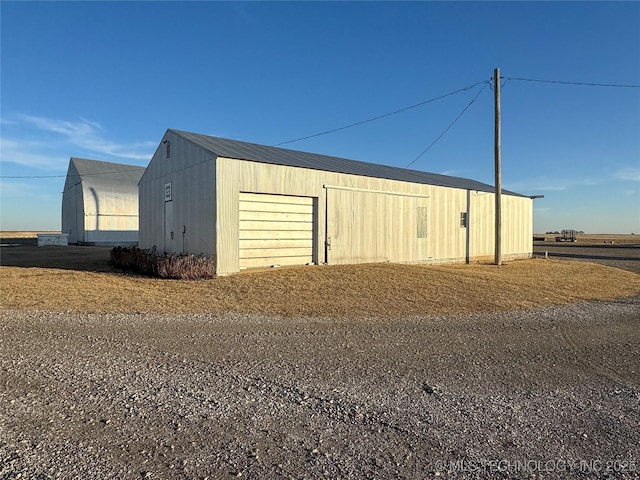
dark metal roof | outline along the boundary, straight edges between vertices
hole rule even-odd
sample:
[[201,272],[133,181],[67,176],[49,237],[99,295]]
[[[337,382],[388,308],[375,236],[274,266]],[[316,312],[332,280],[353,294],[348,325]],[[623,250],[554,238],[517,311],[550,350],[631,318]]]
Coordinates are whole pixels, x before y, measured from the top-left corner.
[[[327,171],[408,182],[415,183],[480,191],[494,193],[494,187],[484,183],[469,179],[394,167],[317,154],[262,145],[170,129],[168,131],[196,144],[217,156],[257,162]],[[513,192],[502,190],[504,194],[523,196]]]

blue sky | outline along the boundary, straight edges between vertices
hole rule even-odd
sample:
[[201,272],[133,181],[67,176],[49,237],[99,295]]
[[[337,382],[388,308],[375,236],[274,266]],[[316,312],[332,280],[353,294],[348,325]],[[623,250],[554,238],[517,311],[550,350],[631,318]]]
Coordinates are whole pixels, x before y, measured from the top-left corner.
[[[1,2],[0,229],[59,230],[64,177],[71,156],[146,166],[167,127],[269,145],[321,132],[403,108],[490,79],[494,68],[500,66],[504,84],[502,90],[503,187],[528,195],[546,195],[535,202],[534,225],[535,232],[573,228],[593,233],[640,233],[640,88],[613,88],[527,82],[513,78],[640,85],[640,2],[358,2],[354,3],[133,2]],[[485,84],[365,125],[285,145],[289,148],[396,166],[405,167],[439,136]],[[459,120],[412,168],[476,179],[493,185],[493,93],[486,87]]]

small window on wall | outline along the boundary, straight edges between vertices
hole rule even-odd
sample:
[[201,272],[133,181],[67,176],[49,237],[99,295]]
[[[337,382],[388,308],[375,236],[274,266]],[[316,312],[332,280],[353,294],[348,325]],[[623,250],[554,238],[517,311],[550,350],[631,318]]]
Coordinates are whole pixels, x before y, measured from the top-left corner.
[[169,159],[171,154],[170,142],[167,140],[166,140],[162,143],[165,145],[166,149],[166,158]]
[[172,185],[170,181],[169,183],[165,183],[164,188],[164,201],[167,202],[172,201]]
[[428,211],[427,207],[417,207],[417,238],[427,238],[428,234]]
[[465,228],[468,226],[467,221],[468,219],[467,212],[461,212],[460,215],[460,227]]

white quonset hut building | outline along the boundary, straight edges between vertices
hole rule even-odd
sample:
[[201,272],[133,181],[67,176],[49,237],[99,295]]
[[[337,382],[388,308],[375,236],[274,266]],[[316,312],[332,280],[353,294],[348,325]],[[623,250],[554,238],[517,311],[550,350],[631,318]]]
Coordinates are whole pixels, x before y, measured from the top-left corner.
[[[215,257],[217,274],[230,274],[245,268],[309,264],[350,264],[370,262],[442,263],[492,259],[494,251],[494,195],[492,186],[472,180],[349,160],[184,132],[170,129],[166,133],[139,183],[140,207],[140,227],[139,244],[141,248],[157,247],[160,251],[202,254]],[[532,199],[515,193],[502,191],[503,259],[528,258],[532,256]]]
[[138,166],[78,158],[71,158],[64,187],[62,203],[62,233],[69,234],[69,243],[96,245],[130,245],[138,242],[138,182],[146,168]]

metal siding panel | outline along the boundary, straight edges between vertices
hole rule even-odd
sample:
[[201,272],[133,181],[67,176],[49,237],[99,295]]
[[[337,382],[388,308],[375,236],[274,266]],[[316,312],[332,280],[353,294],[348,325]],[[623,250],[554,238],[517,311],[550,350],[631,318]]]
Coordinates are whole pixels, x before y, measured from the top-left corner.
[[429,260],[439,262],[461,262],[466,260],[466,231],[459,226],[459,216],[461,211],[466,211],[466,191],[457,189],[442,187],[433,187],[430,201],[428,226],[431,249],[429,253]]
[[85,221],[85,211],[84,190],[81,183],[75,186],[76,192],[76,214],[77,236],[77,242],[85,242],[85,230],[86,226]]
[[494,195],[483,192],[472,192],[470,194],[470,213],[469,217],[470,239],[470,259],[492,258],[495,246],[494,229],[495,202]]
[[503,248],[503,254],[509,256],[531,256],[533,249],[532,214],[532,206],[533,200],[521,197],[509,197],[503,197],[503,214],[502,233],[504,241]]
[[140,216],[139,247],[145,249],[149,249],[155,246],[161,249],[163,245],[164,237],[164,228],[163,224],[164,206],[162,197],[164,185],[163,178],[157,178],[152,180],[139,183],[139,208]]
[[[215,188],[213,179],[214,165],[212,160],[196,165],[186,167],[172,174],[173,196],[176,234],[178,238],[178,251],[197,253],[203,253],[210,256],[215,254],[215,232],[214,228],[215,208]],[[173,157],[182,151],[179,147],[172,147],[172,159],[177,160]]]
[[74,185],[63,193],[62,206],[62,220],[61,224],[62,232],[69,235],[68,240],[69,243],[77,243],[78,239],[77,217],[76,213],[77,203],[77,189]]
[[326,212],[327,224],[327,263],[332,264],[341,264],[352,263],[354,242],[353,237],[354,195],[354,191],[345,190],[327,189],[326,193],[327,197],[327,208]]
[[[502,225],[503,244],[502,249],[503,256],[509,258],[523,258],[530,257],[533,251],[532,230],[532,200],[526,197],[503,196],[502,211],[503,218]],[[495,200],[494,195],[481,192],[471,192],[470,198],[471,202],[469,221],[471,232],[471,258],[489,260],[493,259],[495,244]]]
[[410,196],[402,196],[377,192],[349,191],[329,189],[329,198],[328,221],[331,244],[329,263],[345,263],[426,261],[430,239],[417,237],[418,208],[427,208],[429,199]]
[[164,216],[163,227],[164,234],[163,251],[166,253],[174,253],[176,250],[176,236],[174,216],[174,201],[164,201]]
[[[382,252],[392,252],[388,256],[391,262],[464,262],[468,254],[473,257],[493,249],[492,204],[493,194],[472,190],[467,206],[467,190],[299,168],[223,158],[218,158],[216,170],[218,201],[217,241],[219,274],[238,272],[239,268],[239,197],[248,191],[311,197],[317,198],[317,236],[314,243],[318,261],[326,261],[325,252],[326,227],[335,230],[336,217],[327,219],[326,212],[336,208],[339,215],[353,215],[354,201],[341,201],[342,208],[332,204],[331,198],[338,190],[328,191],[322,185],[408,193],[430,197],[421,199],[412,197],[411,202],[402,203],[397,196],[383,195],[394,201],[373,197],[377,203],[373,206],[368,195],[359,197],[355,205],[362,209],[360,222],[357,226],[357,235],[351,231],[352,238],[344,243],[343,253],[332,251],[341,263],[355,263],[371,257],[370,250],[374,251],[376,258],[380,258]],[[417,211],[419,207],[428,209],[427,238],[417,239]],[[469,245],[467,248],[467,231],[459,225],[460,212],[469,211]],[[519,228],[529,229],[530,215]],[[339,190],[343,194],[351,198],[352,191]],[[528,198],[520,197],[519,202],[531,202]],[[337,222],[341,226],[348,218]],[[508,204],[506,211],[512,208]]]
[[[216,255],[216,197],[215,193],[216,161],[209,152],[178,136],[167,132],[163,138],[171,143],[171,156],[167,160],[165,148],[158,148],[139,183],[140,197],[140,248],[162,247],[164,243],[164,183],[172,182],[174,198],[174,221],[176,250],[211,256]],[[182,234],[183,225],[187,229],[183,238]]]
[[217,273],[222,275],[239,271],[238,228],[238,209],[240,185],[238,166],[228,159],[218,158],[216,162],[216,227]]
[[428,238],[429,232],[428,223],[429,225],[428,207],[417,207],[417,229],[416,234],[418,238]]

